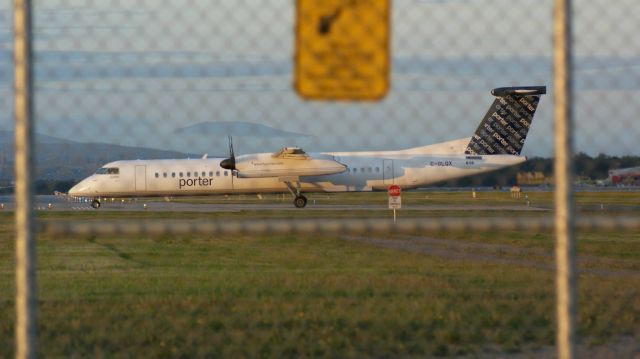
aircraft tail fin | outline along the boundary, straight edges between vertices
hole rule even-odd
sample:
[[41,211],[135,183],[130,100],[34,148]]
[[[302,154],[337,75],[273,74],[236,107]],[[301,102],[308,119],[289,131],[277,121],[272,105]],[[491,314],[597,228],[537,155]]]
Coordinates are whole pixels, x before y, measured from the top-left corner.
[[546,86],[528,86],[526,87],[506,87],[493,89],[492,93],[496,98],[466,147],[465,154],[488,155],[503,154],[520,155],[541,96],[546,93]]

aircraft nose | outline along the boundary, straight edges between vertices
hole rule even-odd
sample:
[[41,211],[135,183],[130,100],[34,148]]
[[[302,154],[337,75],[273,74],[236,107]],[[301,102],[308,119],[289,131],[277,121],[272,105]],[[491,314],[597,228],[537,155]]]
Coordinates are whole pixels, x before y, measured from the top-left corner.
[[68,194],[71,196],[78,196],[79,194],[79,184],[77,184],[75,185],[69,189]]
[[81,181],[70,189],[68,192],[69,195],[75,197],[79,197],[84,195],[88,193],[90,189],[90,186],[85,182],[87,181]]

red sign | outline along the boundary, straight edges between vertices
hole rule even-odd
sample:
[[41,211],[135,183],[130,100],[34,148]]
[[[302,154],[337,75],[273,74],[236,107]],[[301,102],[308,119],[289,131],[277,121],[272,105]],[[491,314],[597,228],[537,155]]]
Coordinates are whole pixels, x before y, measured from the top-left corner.
[[397,185],[390,185],[388,189],[388,195],[392,197],[399,197],[401,194],[401,187]]

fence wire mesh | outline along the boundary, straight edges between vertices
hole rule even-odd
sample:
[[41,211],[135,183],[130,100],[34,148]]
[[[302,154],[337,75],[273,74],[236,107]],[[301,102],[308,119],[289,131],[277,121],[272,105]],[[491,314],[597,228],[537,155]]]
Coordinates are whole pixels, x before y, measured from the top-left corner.
[[[502,86],[551,84],[550,2],[513,4],[509,2],[444,3],[425,1],[395,1],[390,14],[391,87],[382,102],[337,102],[303,101],[293,88],[296,3],[289,1],[244,2],[222,1],[214,5],[202,1],[152,3],[52,1],[35,7],[36,88],[38,132],[43,135],[38,158],[43,179],[78,180],[110,160],[191,155],[228,156],[227,135],[233,135],[238,153],[273,152],[283,146],[299,146],[309,152],[405,149],[470,136],[493,100],[489,90]],[[551,156],[551,102],[546,98],[542,102],[524,154]],[[108,143],[98,150],[78,149],[78,143]],[[131,152],[113,145],[141,147],[154,150]],[[520,28],[517,37],[505,29]],[[65,150],[56,152],[50,146],[60,146]],[[497,21],[472,21],[477,18]]]
[[[78,238],[84,238],[139,266],[156,265],[154,255],[132,254],[120,247],[150,239],[162,247],[173,241],[208,243],[208,250],[225,249],[227,237],[259,238],[289,247],[288,237],[309,245],[309,238],[331,238],[435,257],[439,261],[470,261],[474,270],[491,272],[487,278],[450,274],[456,279],[443,287],[456,298],[472,295],[447,289],[463,282],[471,288],[498,283],[504,266],[551,270],[554,155],[553,1],[511,0],[331,0],[235,0],[203,1],[51,0],[33,3],[35,162],[36,209],[43,213],[37,225],[44,242],[45,269],[61,270],[53,241],[79,247]],[[573,36],[570,46],[572,54],[574,167],[576,198],[576,228],[586,254],[578,262],[584,285],[579,291],[578,328],[591,345],[617,337],[621,355],[640,348],[624,340],[639,335],[638,294],[621,282],[638,283],[638,258],[640,155],[637,148],[640,81],[639,33],[640,4],[632,0],[612,2],[579,0],[572,5]],[[397,321],[381,313],[375,320],[360,312],[356,319],[332,311],[328,316],[343,338],[326,336],[339,344],[312,340],[294,330],[298,345],[266,333],[292,325],[245,308],[246,320],[218,313],[203,319],[210,328],[239,328],[241,338],[214,334],[211,352],[191,325],[177,323],[185,331],[163,340],[178,349],[150,347],[137,337],[130,339],[155,357],[170,353],[191,356],[299,356],[494,355],[509,352],[553,344],[553,309],[535,307],[528,318],[478,303],[456,310],[446,308],[470,301],[434,302],[438,308],[415,317],[405,312],[421,310],[397,296],[416,296],[429,306],[430,294],[396,287],[375,276],[366,283],[331,272],[339,283],[313,282],[331,292],[327,300],[374,304],[388,296],[401,308]],[[492,88],[546,85],[548,94],[542,95],[521,153],[528,161],[479,175],[463,177],[440,176],[452,163],[452,150],[419,165],[443,170],[419,183],[409,178],[394,180],[395,174],[411,174],[411,165],[391,164],[391,182],[384,172],[389,160],[405,160],[412,152],[389,155],[382,151],[403,150],[474,136],[493,101]],[[309,201],[305,210],[290,209],[289,173],[279,174],[273,186],[219,167],[220,161],[230,157],[229,135],[238,160],[252,153],[274,153],[284,147],[299,147],[309,154],[330,154],[348,166],[338,179],[319,176],[299,180]],[[13,60],[14,34],[5,25],[0,30],[0,147],[1,209],[13,209],[10,193],[14,185]],[[136,172],[125,180],[135,193],[64,195],[78,182],[120,160],[141,160],[135,168],[145,165],[140,183]],[[483,292],[478,296],[519,309],[536,303],[502,299],[529,293],[545,305],[554,292],[548,276],[517,272],[514,281],[499,287],[497,296]],[[251,276],[238,278],[245,285],[258,283],[258,292],[227,285],[180,288],[196,298],[206,292],[223,301],[220,291],[232,290],[240,300],[264,296],[274,300],[267,287],[310,296],[303,278],[293,280],[301,289],[281,278],[267,283]],[[324,100],[304,98],[300,81],[321,81],[323,86],[361,93],[373,90],[376,100],[336,98],[335,90]],[[404,193],[398,223],[388,213],[386,193],[338,193],[383,190],[393,183],[416,191]],[[79,343],[52,347],[53,353],[88,355],[99,333]],[[215,167],[197,168],[167,162],[153,168],[144,160],[189,158],[191,162],[215,158]],[[210,185],[224,189],[210,197],[181,197],[182,190]],[[60,290],[44,288],[44,312],[50,314]],[[325,336],[321,315],[310,314],[307,331]],[[11,2],[0,0],[0,24],[12,25]],[[379,162],[346,162],[351,151],[366,151]],[[113,300],[88,288],[72,291],[71,297]],[[174,184],[175,192],[155,192],[157,199],[144,199],[161,181]],[[228,251],[288,267],[281,257],[254,257],[250,250]],[[146,298],[163,298],[161,285],[149,284]],[[319,304],[311,300],[290,305],[302,312]],[[292,259],[303,272],[323,268],[324,262],[311,269]],[[609,305],[598,285],[600,280],[612,298]],[[306,50],[311,69],[299,69]],[[251,337],[261,344],[253,346],[236,345]],[[470,330],[464,330],[460,317],[471,317]],[[406,270],[387,263],[376,270]],[[112,314],[93,319],[108,326]],[[185,349],[185,336],[193,336],[194,347]],[[102,201],[99,211],[90,207],[94,197]],[[108,347],[99,347],[97,354],[114,355]],[[133,314],[125,319],[125,328],[138,320]],[[399,335],[389,334],[380,323],[385,322]],[[362,300],[368,285],[376,293]],[[595,349],[589,346],[577,349],[581,355]],[[354,295],[344,283],[354,280]],[[521,288],[531,278],[534,289]],[[428,285],[413,278],[406,283]],[[269,307],[280,315],[286,309]],[[204,271],[220,280],[220,273]],[[613,249],[603,249],[610,239]],[[206,260],[226,260],[208,255]]]
[[[54,188],[63,191],[110,160],[133,159],[228,156],[227,134],[234,136],[237,153],[275,152],[282,146],[299,146],[309,152],[326,152],[403,149],[472,136],[493,98],[489,90],[501,86],[548,85],[551,92],[551,2],[486,1],[467,2],[395,1],[390,8],[390,88],[381,102],[306,101],[297,95],[293,86],[295,69],[296,3],[291,1],[242,2],[232,1],[213,4],[198,1],[155,3],[49,1],[34,8],[35,15],[37,151],[39,180],[67,182]],[[611,5],[596,1],[577,1],[574,20],[576,151],[581,153],[576,174],[587,181],[610,179],[608,170],[639,165],[633,156],[638,125],[632,120],[637,108],[633,100],[637,86],[635,21],[619,21],[618,12],[632,18],[637,10],[633,2]],[[535,159],[517,169],[490,176],[466,178],[449,184],[484,186],[551,182],[551,164],[539,159],[553,157],[551,97],[543,96],[522,154]],[[11,109],[11,35],[3,31],[0,70],[2,108]],[[6,134],[0,164],[4,184],[12,181],[11,111],[2,111]],[[3,23],[11,24],[7,0],[1,15]],[[617,176],[618,182],[637,183],[637,176]]]

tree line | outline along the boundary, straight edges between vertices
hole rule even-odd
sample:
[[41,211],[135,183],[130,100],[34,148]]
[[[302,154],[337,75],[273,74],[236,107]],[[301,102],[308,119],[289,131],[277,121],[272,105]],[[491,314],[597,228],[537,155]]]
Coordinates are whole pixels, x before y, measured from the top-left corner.
[[[541,172],[547,177],[553,177],[553,158],[534,157],[519,165],[485,174],[450,181],[440,184],[440,186],[465,187],[496,186],[511,186],[517,184],[517,174],[520,172]],[[584,153],[575,154],[573,164],[576,177],[594,181],[608,178],[608,171],[614,169],[633,167],[640,167],[640,156],[612,156],[604,154],[600,154],[596,157],[592,157]]]

